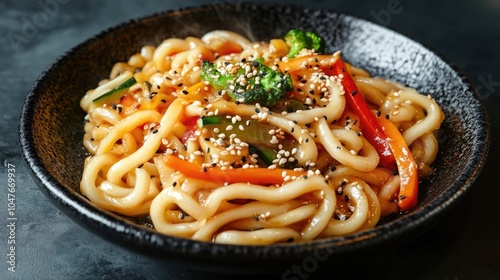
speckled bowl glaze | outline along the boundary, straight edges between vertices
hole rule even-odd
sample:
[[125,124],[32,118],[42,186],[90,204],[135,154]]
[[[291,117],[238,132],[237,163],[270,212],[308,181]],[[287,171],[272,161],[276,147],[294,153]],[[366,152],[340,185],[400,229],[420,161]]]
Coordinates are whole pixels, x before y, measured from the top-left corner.
[[[436,224],[452,206],[457,204],[476,179],[486,159],[490,137],[488,117],[475,89],[462,73],[444,59],[417,42],[390,30],[365,20],[333,11],[300,7],[237,3],[193,8],[166,12],[128,22],[103,32],[77,46],[62,56],[43,73],[30,90],[22,111],[19,132],[22,153],[34,179],[46,196],[73,220],[106,239],[149,256],[187,265],[191,268],[246,273],[263,273],[312,260],[327,262],[357,255],[382,246],[396,246],[417,236]],[[425,94],[431,94],[443,108],[446,118],[438,135],[440,151],[434,166],[437,172],[421,185],[419,205],[408,213],[385,221],[373,229],[346,236],[329,238],[306,243],[265,246],[241,246],[214,244],[183,239],[159,234],[140,220],[123,217],[97,208],[80,193],[79,186],[85,154],[82,144],[84,112],[79,108],[79,100],[88,89],[94,88],[99,81],[107,76],[113,64],[125,60],[146,44],[158,45],[164,38],[175,37],[198,36],[215,29],[226,29],[238,32],[253,40],[266,40],[283,36],[291,27],[316,31],[326,39],[328,50],[332,52],[341,48],[345,60],[365,68],[374,75],[396,80],[415,88]]]

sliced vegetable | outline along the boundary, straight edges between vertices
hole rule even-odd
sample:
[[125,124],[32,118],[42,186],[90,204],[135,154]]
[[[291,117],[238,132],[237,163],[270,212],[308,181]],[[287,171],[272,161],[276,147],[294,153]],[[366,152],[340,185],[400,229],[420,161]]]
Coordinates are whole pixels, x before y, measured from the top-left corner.
[[390,148],[395,158],[400,178],[400,188],[398,198],[398,206],[402,211],[406,211],[417,205],[418,201],[418,168],[411,152],[401,134],[394,124],[385,118],[381,117],[376,118],[379,125],[382,127],[390,141],[388,141]]
[[274,160],[277,158],[277,153],[274,149],[266,147],[261,146],[249,145],[249,150],[250,154],[257,154],[258,156],[257,160],[258,159],[262,160],[265,165],[268,166],[272,165]]
[[288,112],[289,113],[295,112],[301,110],[308,110],[309,108],[308,106],[301,102],[297,100],[293,99],[290,98],[279,102],[273,107],[273,111],[280,112],[280,113],[284,111]]
[[121,103],[124,107],[128,107],[134,104],[135,102],[134,98],[132,96],[128,95],[124,95],[120,100],[120,105]]
[[130,87],[136,83],[136,79],[132,77],[123,83],[117,87],[108,92],[105,93],[98,97],[93,100],[93,103],[97,106],[102,106],[103,104],[107,104],[118,103],[124,92],[126,92]]
[[216,124],[220,124],[224,121],[223,117],[216,115],[218,116],[212,115],[214,116],[204,116],[198,119],[197,126],[200,128],[207,125]]
[[249,145],[249,152],[252,154],[257,154],[258,156],[257,160],[261,160],[264,165],[267,166],[275,165],[285,169],[294,169],[299,167],[298,162],[299,161],[295,159],[295,160],[291,162],[288,159],[285,163],[281,163],[277,162],[278,156],[278,150],[261,145]]
[[343,75],[342,82],[345,92],[345,96],[347,104],[359,118],[361,123],[361,128],[364,136],[375,148],[380,158],[380,165],[390,169],[394,168],[395,160],[388,143],[387,137],[377,121],[375,116],[371,111],[362,96],[353,80],[347,70],[346,66],[339,56],[333,66],[332,71],[334,75]]
[[183,123],[186,127],[186,129],[181,140],[181,141],[184,145],[192,136],[193,138],[195,134],[198,129],[198,125],[197,125],[200,118],[196,116],[197,117],[191,117],[186,119]]
[[242,141],[254,145],[272,147],[277,147],[277,143],[275,144],[272,143],[273,135],[270,134],[269,131],[278,129],[270,124],[260,122],[254,119],[237,121],[233,123],[230,118],[229,120],[223,116],[211,116],[209,117],[203,117],[198,123],[202,123],[204,128],[211,130],[214,136],[220,133],[233,134]]
[[188,88],[181,91],[182,93],[182,98],[190,100],[194,100],[203,101],[206,95],[211,89],[212,88],[203,81],[202,81],[193,85]]
[[252,184],[271,185],[277,184],[280,185],[284,183],[287,176],[293,177],[306,176],[307,172],[298,172],[286,169],[250,168],[237,168],[233,169],[229,168],[224,170],[219,167],[215,167],[203,168],[200,166],[181,159],[174,155],[165,155],[165,165],[189,177],[204,180],[216,182],[221,184],[226,183],[233,184],[231,183],[247,182]]
[[283,150],[291,151],[294,148],[299,148],[298,143],[291,137],[287,135],[280,136],[278,137],[276,132],[278,128],[269,124],[252,119],[243,119],[240,121],[233,121],[223,116],[208,116],[200,118],[198,125],[199,128],[207,128],[216,137],[219,133],[223,133],[233,135],[240,140],[250,145],[250,153],[258,155],[258,159],[261,159],[261,163],[269,166],[274,164],[286,168],[292,169],[297,167],[297,163],[288,161],[284,164],[273,163],[274,160],[278,158],[279,146],[281,144]]

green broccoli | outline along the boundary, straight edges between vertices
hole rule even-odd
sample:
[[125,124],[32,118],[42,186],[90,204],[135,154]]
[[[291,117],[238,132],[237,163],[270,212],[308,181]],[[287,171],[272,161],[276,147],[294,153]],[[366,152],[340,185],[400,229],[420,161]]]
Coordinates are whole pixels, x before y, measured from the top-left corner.
[[292,58],[296,56],[302,49],[312,49],[318,53],[324,53],[326,45],[322,37],[317,34],[313,32],[305,32],[301,30],[297,29],[290,29],[284,37],[286,43],[290,46],[290,50],[288,54],[288,57]]
[[293,90],[293,85],[292,80],[289,74],[286,75],[263,64],[264,58],[259,58],[253,61],[242,60],[241,62],[233,64],[227,63],[219,66],[209,61],[202,61],[202,71],[201,76],[202,80],[207,81],[217,90],[226,90],[227,94],[234,100],[248,104],[252,104],[259,103],[261,106],[270,107],[274,106],[277,102],[285,98],[286,93]]

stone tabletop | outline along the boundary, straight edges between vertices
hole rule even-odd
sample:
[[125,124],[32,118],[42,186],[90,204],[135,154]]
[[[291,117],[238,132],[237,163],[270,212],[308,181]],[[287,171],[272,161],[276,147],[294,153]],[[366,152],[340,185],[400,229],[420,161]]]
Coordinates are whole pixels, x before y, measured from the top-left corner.
[[[0,4],[0,95],[3,100],[0,104],[0,252],[0,279],[255,279],[333,279],[346,276],[363,279],[500,279],[500,223],[499,214],[500,183],[495,179],[500,155],[500,150],[497,146],[500,123],[500,0],[414,1],[410,0],[344,1],[339,0],[309,1],[291,0],[274,2],[322,7],[357,15],[393,29],[419,41],[446,57],[464,71],[475,84],[489,112],[492,125],[492,144],[488,161],[481,175],[465,199],[442,223],[408,243],[376,253],[372,261],[359,263],[359,269],[346,271],[341,268],[320,267],[309,273],[286,277],[282,274],[256,277],[220,275],[195,271],[150,259],[133,253],[99,238],[76,224],[60,212],[45,198],[29,175],[20,154],[18,143],[17,125],[21,107],[29,89],[41,72],[63,53],[79,43],[103,30],[128,20],[167,10],[185,7],[230,2],[215,0],[190,0],[184,1],[162,0],[123,1],[31,0],[2,0]],[[8,175],[15,172],[15,200],[9,200],[8,193]],[[15,224],[9,219],[8,206],[15,206]],[[15,269],[8,262],[15,259]],[[362,276],[368,271],[369,277]]]

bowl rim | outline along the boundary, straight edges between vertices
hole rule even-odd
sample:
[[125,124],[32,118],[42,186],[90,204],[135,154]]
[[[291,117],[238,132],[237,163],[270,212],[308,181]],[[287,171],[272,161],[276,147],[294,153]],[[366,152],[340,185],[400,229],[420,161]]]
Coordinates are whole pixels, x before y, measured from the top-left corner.
[[[430,228],[462,198],[479,176],[488,155],[490,140],[490,125],[487,110],[475,86],[459,68],[439,53],[407,35],[388,28],[368,19],[331,9],[315,8],[298,5],[250,3],[238,2],[236,5],[248,8],[262,6],[273,9],[287,7],[298,11],[311,10],[320,10],[325,13],[348,17],[352,20],[361,21],[399,36],[429,51],[444,62],[459,77],[478,103],[476,112],[483,117],[481,131],[477,134],[485,136],[476,143],[472,155],[464,170],[442,194],[432,199],[423,207],[385,224],[368,230],[345,236],[328,238],[298,243],[267,245],[240,245],[218,244],[181,238],[162,234],[124,219],[115,214],[98,208],[80,194],[71,190],[57,181],[44,166],[43,162],[35,146],[34,136],[30,127],[35,117],[33,111],[39,97],[37,93],[51,73],[57,70],[57,66],[85,47],[122,28],[129,28],[138,23],[154,20],[159,17],[165,17],[217,8],[226,9],[235,8],[235,3],[228,3],[172,9],[125,21],[106,29],[76,45],[61,55],[44,70],[30,89],[23,105],[19,121],[19,142],[23,158],[31,175],[46,196],[60,209],[76,221],[102,237],[103,232],[121,236],[115,242],[133,249],[152,250],[155,255],[172,254],[163,257],[199,258],[201,260],[206,255],[216,256],[228,261],[234,258],[241,260],[251,260],[257,257],[261,260],[286,259],[302,259],[319,250],[326,251],[333,255],[357,251],[367,246],[373,247],[394,239],[401,239],[408,236],[415,237]],[[134,236],[148,236],[141,244],[136,244]],[[335,248],[333,252],[328,248]]]

